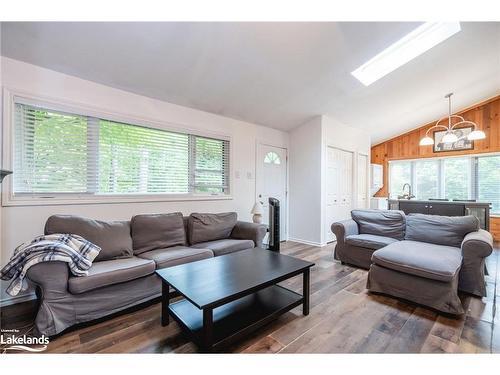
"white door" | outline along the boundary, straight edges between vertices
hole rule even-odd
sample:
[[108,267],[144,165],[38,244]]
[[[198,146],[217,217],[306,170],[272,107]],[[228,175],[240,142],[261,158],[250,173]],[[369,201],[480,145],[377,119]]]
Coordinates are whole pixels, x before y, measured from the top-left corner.
[[357,202],[357,208],[368,208],[368,190],[367,184],[368,186],[368,156],[363,154],[358,154],[357,171],[357,191],[358,195]]
[[352,208],[353,197],[352,194],[352,187],[353,153],[331,147],[327,147],[327,172],[326,224],[327,242],[334,241],[335,237],[331,229],[331,224],[336,221],[344,220],[350,218],[350,212]]
[[269,206],[268,199],[271,197],[278,199],[280,202],[280,240],[283,241],[286,239],[287,227],[286,229],[287,205],[287,150],[282,148],[261,144],[257,145],[256,195],[256,199],[262,202],[264,208],[263,223],[269,224]]

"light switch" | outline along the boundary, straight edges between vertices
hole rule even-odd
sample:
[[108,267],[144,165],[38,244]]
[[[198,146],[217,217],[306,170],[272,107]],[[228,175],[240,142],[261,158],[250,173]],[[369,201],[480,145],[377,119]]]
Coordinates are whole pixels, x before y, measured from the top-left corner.
[[240,171],[235,171],[235,178],[238,179],[240,178]]
[[247,172],[247,179],[251,179],[249,180],[253,179],[253,175],[252,172]]

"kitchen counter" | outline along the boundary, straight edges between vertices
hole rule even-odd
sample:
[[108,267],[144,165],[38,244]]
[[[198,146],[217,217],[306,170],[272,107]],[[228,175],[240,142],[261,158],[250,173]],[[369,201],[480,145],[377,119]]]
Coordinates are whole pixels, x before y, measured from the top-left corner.
[[450,201],[407,199],[388,199],[388,208],[394,210],[401,210],[406,214],[417,213],[446,216],[461,216],[472,215],[478,217],[481,229],[489,230],[490,208],[491,204],[487,202]]

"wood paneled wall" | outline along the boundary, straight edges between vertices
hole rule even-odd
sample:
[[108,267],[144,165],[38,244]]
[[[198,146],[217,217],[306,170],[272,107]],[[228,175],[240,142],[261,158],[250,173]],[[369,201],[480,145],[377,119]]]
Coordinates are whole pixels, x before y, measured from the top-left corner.
[[[371,163],[383,164],[384,182],[384,186],[375,196],[384,197],[388,195],[388,161],[393,160],[411,159],[462,155],[495,152],[500,152],[500,95],[468,108],[457,113],[466,119],[475,122],[486,134],[486,139],[475,141],[473,150],[444,152],[435,153],[432,146],[419,146],[419,141],[424,136],[427,129],[434,125],[437,120],[406,133],[376,145],[371,148]],[[491,218],[490,229],[496,240],[500,242],[500,218]]]

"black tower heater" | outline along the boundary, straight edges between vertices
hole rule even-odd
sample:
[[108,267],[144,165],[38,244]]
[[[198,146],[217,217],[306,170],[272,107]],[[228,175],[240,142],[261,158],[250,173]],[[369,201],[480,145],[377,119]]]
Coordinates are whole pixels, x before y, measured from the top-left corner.
[[280,203],[278,199],[273,198],[269,198],[269,244],[268,249],[276,252],[280,252]]

